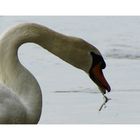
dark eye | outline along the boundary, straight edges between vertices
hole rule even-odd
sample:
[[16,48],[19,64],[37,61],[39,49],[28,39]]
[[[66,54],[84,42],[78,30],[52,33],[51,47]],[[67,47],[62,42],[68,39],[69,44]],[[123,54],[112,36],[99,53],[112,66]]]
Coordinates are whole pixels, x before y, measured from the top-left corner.
[[91,52],[92,58],[93,59],[92,63],[92,67],[97,66],[95,65],[100,64],[102,70],[103,69],[106,67],[106,64],[102,56],[100,55],[94,54],[96,53]]

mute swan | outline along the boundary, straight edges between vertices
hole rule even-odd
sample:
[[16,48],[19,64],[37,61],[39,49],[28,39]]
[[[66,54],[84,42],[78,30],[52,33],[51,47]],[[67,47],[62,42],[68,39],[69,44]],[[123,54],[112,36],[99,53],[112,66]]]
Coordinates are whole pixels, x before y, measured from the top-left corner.
[[101,92],[105,94],[107,89],[108,93],[111,89],[104,77],[102,71],[106,66],[102,56],[100,52],[93,46],[82,39],[74,37],[63,35],[52,30],[44,26],[33,23],[23,23],[25,24],[20,24],[10,29],[2,34],[0,38],[0,98],[0,123],[9,124],[22,124],[24,123],[29,124],[38,123],[41,114],[42,106],[42,96],[41,91],[39,85],[37,81],[31,73],[19,62],[18,55],[18,48],[24,43],[28,42],[32,42],[38,44],[45,49],[46,49],[57,56],[63,60],[80,69],[85,71],[90,77],[98,86],[100,88]]

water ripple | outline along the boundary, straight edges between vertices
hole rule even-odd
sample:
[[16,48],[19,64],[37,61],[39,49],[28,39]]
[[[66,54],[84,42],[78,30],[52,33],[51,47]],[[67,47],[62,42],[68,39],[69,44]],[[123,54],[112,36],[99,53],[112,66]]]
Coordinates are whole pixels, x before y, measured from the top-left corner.
[[107,52],[106,52],[105,56],[109,58],[125,59],[140,59],[140,51],[137,49],[121,49],[119,48],[115,49],[117,48],[113,49],[115,48],[111,49]]
[[94,90],[96,89],[83,89],[81,90],[64,90],[52,91],[55,93],[88,93],[96,94],[100,93]]

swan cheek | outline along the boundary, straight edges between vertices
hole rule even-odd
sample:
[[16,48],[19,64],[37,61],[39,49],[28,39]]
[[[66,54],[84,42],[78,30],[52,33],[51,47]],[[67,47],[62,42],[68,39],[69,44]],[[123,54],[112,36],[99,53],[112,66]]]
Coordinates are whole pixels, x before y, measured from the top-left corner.
[[110,86],[106,80],[102,71],[100,67],[100,65],[95,65],[97,66],[92,67],[89,73],[90,74],[90,78],[97,84],[101,92],[104,94],[106,93],[106,89],[109,93],[111,91],[111,87]]

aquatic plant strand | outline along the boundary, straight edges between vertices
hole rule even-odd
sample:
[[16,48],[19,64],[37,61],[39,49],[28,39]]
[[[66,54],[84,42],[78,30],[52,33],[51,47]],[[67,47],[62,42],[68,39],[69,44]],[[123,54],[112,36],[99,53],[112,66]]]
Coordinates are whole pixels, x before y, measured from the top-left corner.
[[112,100],[103,94],[104,100],[104,102],[103,103],[99,109],[99,111],[101,111],[103,107],[103,106],[107,107],[105,106],[108,101],[110,100]]

